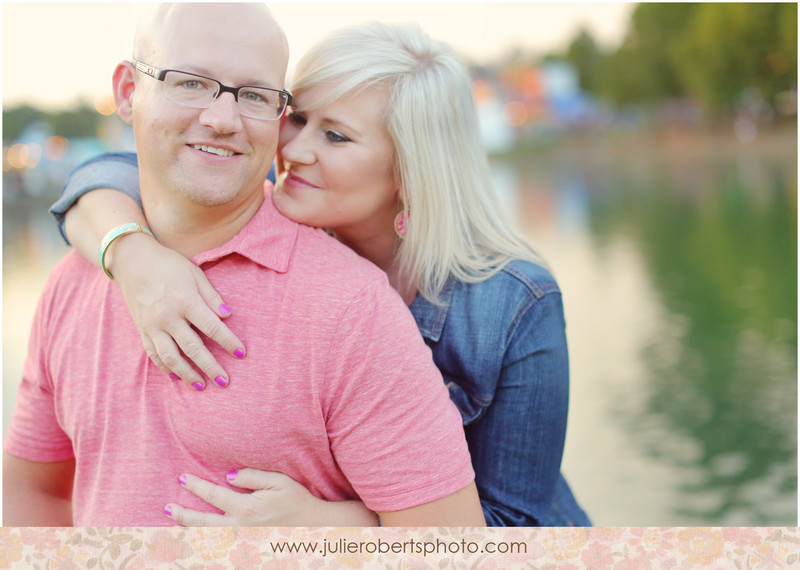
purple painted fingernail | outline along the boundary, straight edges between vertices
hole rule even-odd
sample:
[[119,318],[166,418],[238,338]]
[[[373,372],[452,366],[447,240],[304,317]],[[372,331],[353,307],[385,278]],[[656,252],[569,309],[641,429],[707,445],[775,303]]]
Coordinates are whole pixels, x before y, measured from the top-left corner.
[[179,478],[179,483],[183,486],[185,486],[187,483],[187,479],[185,475],[181,475]]
[[196,390],[201,391],[203,390],[205,386],[201,383],[200,382],[196,382],[191,385],[196,389]]
[[244,358],[245,354],[245,352],[243,349],[239,348],[237,348],[234,352],[235,357],[240,358],[238,359]]
[[221,304],[219,308],[220,313],[224,316],[227,316],[231,314],[231,310],[225,304]]
[[227,473],[226,477],[229,482],[234,482],[238,475],[238,470],[232,470]]
[[223,387],[227,385],[228,384],[228,380],[224,377],[223,376],[219,376],[214,379],[217,384],[221,387]]
[[168,504],[164,509],[164,513],[168,516],[172,517],[172,509]]
[[174,372],[170,372],[172,373],[169,373],[169,377],[174,380],[179,380],[180,378]]

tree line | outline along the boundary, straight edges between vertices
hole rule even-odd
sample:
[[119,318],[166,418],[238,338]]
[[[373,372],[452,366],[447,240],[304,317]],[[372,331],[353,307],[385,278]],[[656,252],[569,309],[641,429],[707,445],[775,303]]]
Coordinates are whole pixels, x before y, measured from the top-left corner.
[[[796,114],[796,104],[797,76],[797,3],[641,3],[634,9],[625,38],[616,50],[602,51],[587,30],[581,30],[561,56],[575,66],[583,89],[615,107],[635,105],[651,109],[668,100],[691,98],[702,106],[705,116],[713,120],[729,117],[745,107],[766,109],[772,116]],[[794,113],[788,113],[787,107],[794,106]]]
[[[786,96],[797,91],[797,3],[684,3],[641,3],[634,9],[624,40],[616,49],[602,50],[588,31],[582,29],[569,44],[565,53],[548,55],[544,58],[566,60],[574,65],[578,73],[581,88],[615,108],[631,106],[654,109],[668,101],[690,99],[702,105],[705,116],[713,120],[727,118],[745,108],[756,109],[768,118],[784,115],[796,115],[796,100]],[[3,140],[13,140],[31,123],[41,121],[49,124],[54,133],[67,137],[95,136],[101,117],[90,104],[86,104],[67,112],[49,113],[25,106],[3,111]],[[786,106],[794,106],[794,113],[786,113]]]
[[49,112],[27,105],[3,110],[3,140],[7,142],[16,140],[29,125],[40,123],[48,125],[53,134],[71,138],[90,137],[97,136],[98,127],[103,118],[90,103],[82,103],[73,109],[55,112]]

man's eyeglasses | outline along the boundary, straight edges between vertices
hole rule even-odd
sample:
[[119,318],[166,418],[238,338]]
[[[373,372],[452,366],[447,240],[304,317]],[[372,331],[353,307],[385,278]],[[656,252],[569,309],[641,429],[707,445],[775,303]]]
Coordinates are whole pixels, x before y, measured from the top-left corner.
[[238,105],[239,113],[243,116],[257,119],[270,120],[279,119],[292,100],[292,96],[288,91],[256,86],[229,87],[214,79],[200,75],[172,69],[160,70],[136,60],[131,60],[137,70],[163,83],[165,97],[170,101],[190,107],[204,109],[210,107],[221,93],[227,92],[232,93]]

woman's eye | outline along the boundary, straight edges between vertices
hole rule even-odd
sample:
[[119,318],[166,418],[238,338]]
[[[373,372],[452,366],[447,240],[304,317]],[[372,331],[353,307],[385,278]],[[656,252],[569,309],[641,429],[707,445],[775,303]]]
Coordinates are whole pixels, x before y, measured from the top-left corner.
[[307,122],[305,117],[299,113],[290,112],[286,118],[293,124],[300,127],[305,126],[306,122]]
[[328,141],[334,143],[350,142],[349,138],[336,132],[331,130],[325,131],[325,135]]

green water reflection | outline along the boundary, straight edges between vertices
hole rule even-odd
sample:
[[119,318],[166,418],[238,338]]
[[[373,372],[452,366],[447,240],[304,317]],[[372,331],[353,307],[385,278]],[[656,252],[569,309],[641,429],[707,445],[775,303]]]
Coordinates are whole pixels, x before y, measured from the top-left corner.
[[[699,480],[684,486],[687,494],[715,490],[725,499],[715,505],[685,513],[702,518],[721,519],[729,509],[745,508],[757,517],[754,523],[770,523],[770,515],[759,507],[760,494],[749,498],[746,484],[770,479],[776,493],[796,502],[796,471],[781,468],[796,463],[796,369],[797,259],[796,212],[783,169],[768,164],[762,176],[748,179],[735,164],[722,164],[711,173],[711,188],[696,188],[697,192],[677,197],[662,185],[640,207],[640,215],[632,217],[652,275],[666,308],[680,319],[678,350],[669,355],[657,344],[644,355],[653,366],[649,411],[663,416],[672,429],[696,440],[701,453],[691,461],[703,471]],[[651,448],[657,453],[661,450],[655,441]]]
[[[664,316],[645,340],[640,356],[647,372],[639,378],[640,398],[621,393],[614,416],[635,445],[652,459],[675,468],[681,475],[673,514],[686,524],[738,524],[755,525],[796,524],[797,486],[797,256],[796,163],[791,154],[785,159],[747,155],[675,160],[642,157],[578,166],[552,161],[533,161],[525,169],[549,179],[554,191],[576,203],[600,259],[612,243],[625,242],[635,249]],[[608,324],[609,335],[619,323]]]

